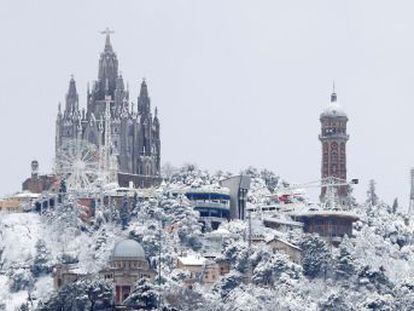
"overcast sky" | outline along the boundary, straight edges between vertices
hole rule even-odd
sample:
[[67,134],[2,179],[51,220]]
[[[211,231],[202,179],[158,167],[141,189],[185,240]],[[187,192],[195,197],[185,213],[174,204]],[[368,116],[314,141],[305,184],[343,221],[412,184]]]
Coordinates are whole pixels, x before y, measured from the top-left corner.
[[359,199],[365,198],[368,180],[376,179],[379,196],[390,203],[396,196],[406,207],[409,193],[409,168],[414,165],[414,108],[412,96],[414,81],[414,1],[345,1],[273,1],[210,0],[164,1],[86,1],[82,0],[60,1],[4,1],[0,3],[0,140],[0,193],[10,193],[20,190],[21,183],[30,173],[30,160],[39,159],[41,172],[49,172],[53,163],[54,151],[55,120],[58,102],[64,100],[70,75],[74,73],[80,95],[81,105],[85,105],[86,83],[97,79],[98,57],[104,46],[104,37],[97,32],[107,27],[115,30],[112,40],[124,77],[128,81],[134,99],[137,95],[140,78],[146,77],[153,106],[159,106],[162,135],[162,160],[177,165],[187,162],[195,162],[207,169],[226,169],[236,172],[250,165],[273,170],[289,181],[300,183],[320,179],[319,114],[328,103],[333,81],[335,79],[339,99],[349,116],[348,177],[361,179],[361,184],[354,190]]

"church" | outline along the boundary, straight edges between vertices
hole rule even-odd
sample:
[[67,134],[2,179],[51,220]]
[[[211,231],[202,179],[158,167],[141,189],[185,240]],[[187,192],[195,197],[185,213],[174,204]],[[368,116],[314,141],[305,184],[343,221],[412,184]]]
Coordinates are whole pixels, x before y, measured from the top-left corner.
[[136,187],[145,188],[157,185],[161,180],[160,170],[161,154],[160,125],[157,108],[152,112],[147,83],[144,78],[141,83],[136,105],[130,100],[129,89],[125,86],[123,78],[119,71],[117,56],[112,47],[110,35],[113,32],[107,29],[103,32],[106,36],[104,51],[100,55],[98,73],[98,78],[90,88],[88,84],[86,109],[79,106],[79,96],[73,76],[71,77],[63,111],[60,103],[56,123],[55,152],[58,159],[66,142],[73,140],[82,140],[92,144],[99,148],[106,149],[111,157],[116,160],[116,166],[117,180],[120,186],[128,187],[132,184]]

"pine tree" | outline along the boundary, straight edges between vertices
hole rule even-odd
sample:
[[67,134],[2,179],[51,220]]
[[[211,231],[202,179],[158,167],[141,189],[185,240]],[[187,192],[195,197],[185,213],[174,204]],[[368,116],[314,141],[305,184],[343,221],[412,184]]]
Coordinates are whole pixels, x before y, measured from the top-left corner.
[[392,211],[394,214],[397,213],[399,206],[398,202],[398,198],[395,198],[393,202],[392,209]]
[[378,203],[378,197],[376,193],[376,183],[372,178],[369,182],[369,188],[367,192],[367,198],[366,202],[371,206],[376,206]]
[[101,279],[91,279],[81,279],[73,283],[67,284],[61,287],[59,291],[55,294],[45,303],[38,308],[39,311],[53,311],[57,310],[64,311],[85,310],[98,311],[105,311],[111,309],[113,297],[112,285]]
[[329,268],[330,260],[330,253],[327,246],[325,241],[317,235],[311,235],[306,237],[301,243],[302,253],[302,263],[304,275],[306,275],[312,278],[317,277],[326,276]]
[[351,254],[346,245],[341,244],[339,248],[339,254],[337,258],[336,259],[335,272],[336,276],[340,279],[347,278],[355,274],[355,270],[356,270],[355,266],[354,259]]
[[135,288],[129,296],[124,302],[124,304],[130,307],[142,310],[155,310],[158,306],[158,294],[154,287],[147,279],[143,278],[138,281]]
[[31,270],[34,276],[37,277],[43,274],[46,274],[51,272],[51,267],[49,263],[50,259],[50,254],[46,247],[44,240],[40,239],[36,242],[35,249],[36,247],[36,253],[33,264]]

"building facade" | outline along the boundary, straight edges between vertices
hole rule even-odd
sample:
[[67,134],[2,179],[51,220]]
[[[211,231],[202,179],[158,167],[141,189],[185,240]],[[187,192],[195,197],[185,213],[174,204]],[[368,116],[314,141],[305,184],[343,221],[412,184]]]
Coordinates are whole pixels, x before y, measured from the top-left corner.
[[[347,179],[346,150],[346,144],[349,139],[349,135],[347,133],[347,127],[348,117],[338,102],[335,90],[332,91],[330,103],[320,116],[321,130],[319,137],[322,144],[322,154],[321,177],[323,179],[330,177],[332,177],[345,183]],[[348,194],[348,186],[346,185],[336,187],[340,204],[345,204]],[[327,191],[327,187],[322,187],[321,192],[321,201],[324,202]]]
[[203,187],[205,188],[193,189],[187,191],[185,195],[191,202],[193,206],[194,210],[198,211],[200,215],[199,220],[203,225],[203,230],[210,229],[214,230],[218,229],[219,225],[224,222],[228,221],[230,218],[230,202],[231,198],[229,192],[227,188],[218,188],[214,189],[209,187]]
[[56,176],[51,174],[47,175],[39,175],[39,162],[34,159],[31,163],[31,169],[32,169],[30,178],[27,178],[22,184],[22,191],[28,191],[32,193],[41,193],[45,191],[51,190],[53,191],[56,186]]
[[[88,84],[86,110],[79,107],[79,98],[74,77],[70,79],[63,112],[60,103],[56,123],[56,157],[61,156],[61,152],[66,141],[81,139],[93,144],[99,148],[106,146],[112,158],[117,160],[118,183],[122,186],[128,186],[132,181],[136,187],[149,187],[160,182],[161,151],[160,124],[156,107],[153,115],[147,84],[144,78],[141,84],[136,106],[130,99],[128,87],[125,87],[124,80],[118,69],[118,61],[117,56],[113,49],[110,39],[110,31],[106,30],[106,38],[104,51],[100,54],[98,72],[98,79],[93,84],[91,90]],[[111,124],[104,124],[108,118]],[[106,134],[105,129],[109,129]]]
[[226,187],[230,190],[230,198],[231,196],[230,205],[230,219],[239,219],[244,220],[246,216],[246,209],[247,195],[250,188],[251,179],[249,176],[241,175],[237,175],[239,176],[234,176],[221,181],[220,184],[221,186]]
[[[112,282],[114,293],[114,301],[115,305],[122,305],[124,301],[134,289],[136,284],[140,279],[145,278],[152,281],[156,273],[150,267],[144,251],[141,245],[134,240],[126,239],[116,243],[111,255],[108,267],[100,271],[99,275],[105,279]],[[79,272],[77,264],[59,264],[54,267],[53,275],[54,277],[54,287],[57,291],[63,286],[77,281],[83,278],[94,277],[92,274]]]

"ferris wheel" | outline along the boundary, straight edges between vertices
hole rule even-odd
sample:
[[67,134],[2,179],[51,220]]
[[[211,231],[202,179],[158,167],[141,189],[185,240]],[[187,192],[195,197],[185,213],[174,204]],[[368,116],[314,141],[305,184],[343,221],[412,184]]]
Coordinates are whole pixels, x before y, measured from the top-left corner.
[[56,175],[65,180],[67,188],[70,190],[82,191],[80,190],[91,190],[94,186],[99,176],[99,151],[96,146],[84,140],[78,139],[64,141],[58,152],[55,165]]

